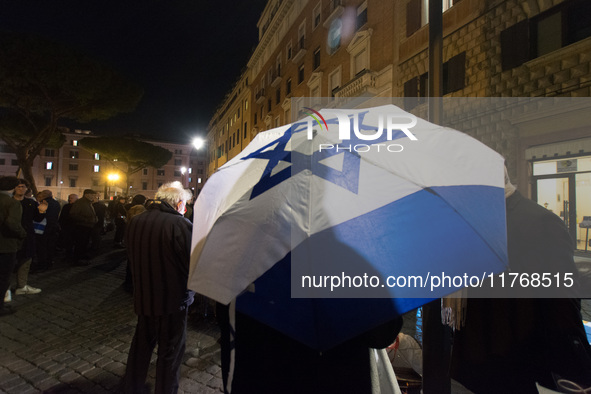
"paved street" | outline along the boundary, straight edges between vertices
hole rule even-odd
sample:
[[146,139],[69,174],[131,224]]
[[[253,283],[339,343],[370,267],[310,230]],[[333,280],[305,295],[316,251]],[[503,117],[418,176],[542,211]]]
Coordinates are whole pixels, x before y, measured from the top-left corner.
[[[127,356],[135,327],[136,317],[133,312],[131,295],[125,292],[122,287],[125,274],[125,250],[110,250],[111,241],[104,241],[104,252],[87,267],[73,267],[58,261],[55,268],[44,273],[30,275],[29,284],[43,290],[40,294],[13,296],[12,306],[18,310],[15,314],[0,318],[0,392],[11,393],[109,393],[114,391],[124,373]],[[180,392],[191,393],[219,393],[222,386],[217,327],[211,313],[204,318],[205,307],[196,303],[190,313],[187,337],[187,348],[181,371]],[[155,372],[155,353],[150,370],[149,382],[153,388]]]
[[[54,268],[47,272],[29,275],[29,284],[43,289],[42,294],[14,296],[11,305],[18,311],[13,315],[0,318],[0,392],[11,393],[113,393],[124,373],[126,360],[137,318],[133,312],[131,295],[124,291],[122,285],[125,274],[125,250],[111,249],[112,239],[105,239],[99,257],[93,259],[88,267],[73,267],[59,260]],[[197,299],[190,312],[187,336],[187,348],[181,372],[180,393],[219,393],[222,383],[221,376],[219,346],[217,340],[219,333],[213,317],[213,310],[201,300]],[[585,319],[591,319],[591,303],[587,299],[582,305]],[[155,353],[148,380],[153,388],[155,369]],[[577,256],[578,264],[588,264],[591,272],[591,258]],[[415,322],[411,315],[407,323],[413,326]]]

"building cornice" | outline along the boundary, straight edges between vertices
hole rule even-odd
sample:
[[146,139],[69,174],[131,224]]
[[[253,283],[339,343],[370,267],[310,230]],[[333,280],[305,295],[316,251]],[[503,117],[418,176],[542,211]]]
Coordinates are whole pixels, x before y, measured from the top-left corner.
[[274,16],[272,21],[267,29],[261,38],[256,48],[247,65],[250,68],[252,68],[260,58],[272,39],[274,33],[277,31],[295,0],[284,0],[281,4],[278,10]]

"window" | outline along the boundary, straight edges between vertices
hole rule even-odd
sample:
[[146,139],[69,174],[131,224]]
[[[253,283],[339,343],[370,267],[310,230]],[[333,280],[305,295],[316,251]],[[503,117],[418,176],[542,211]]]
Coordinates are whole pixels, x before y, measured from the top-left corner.
[[463,89],[465,86],[465,76],[466,66],[465,68],[466,53],[463,52],[451,58],[445,63],[443,65],[443,95]]
[[314,51],[313,62],[313,68],[314,70],[318,68],[320,65],[320,48],[318,48]]
[[404,103],[405,109],[409,110],[415,107],[418,103],[418,98],[419,88],[418,90],[419,79],[418,77],[414,77],[404,83]]
[[175,159],[174,161],[174,165],[178,166],[182,165],[182,159]]
[[[429,0],[412,0],[407,4],[406,13],[406,18],[407,26],[406,31],[407,37],[413,34],[423,26],[428,23]],[[461,0],[442,0],[442,11],[444,12],[460,1]]]
[[75,186],[76,188],[77,179],[75,178],[70,178],[69,181],[70,187],[74,188]]
[[164,184],[162,182],[158,182],[157,185],[158,189],[159,188]]
[[197,172],[197,174],[202,175],[204,172],[204,170],[202,169],[198,169]]
[[149,169],[145,168],[143,170],[143,175],[148,175],[148,170]]
[[288,80],[287,78],[286,85],[286,95],[290,95],[291,93],[291,78],[289,78]]
[[74,159],[78,159],[79,157],[79,152],[77,151],[70,151],[70,158]]
[[181,171],[177,170],[174,171],[174,176],[177,177],[181,177]]
[[529,60],[539,57],[591,36],[591,2],[582,0],[564,2],[531,19],[527,19],[517,23],[501,32],[500,36],[502,65],[502,70],[508,70],[518,66]]
[[197,181],[198,184],[201,184],[202,182],[202,178],[198,178]]
[[142,190],[147,190],[148,186],[148,183],[144,181],[143,183],[142,181]]
[[174,152],[176,154],[182,154],[182,149],[175,149]]
[[46,162],[45,164],[45,168],[48,170],[52,170],[53,168],[53,162]]
[[96,173],[100,172],[100,166],[98,165],[94,165],[94,172]]
[[321,3],[318,3],[314,9],[313,12],[312,21],[313,19],[313,29],[315,29],[320,25],[321,21]]
[[356,26],[356,30],[358,30],[364,25],[367,23],[367,1],[364,1],[357,9]]
[[304,66],[303,64],[299,67],[298,72],[298,84],[302,83],[304,80]]
[[243,138],[246,139],[247,137],[247,122],[245,122],[244,125],[244,133]]
[[305,49],[305,38],[306,34],[305,27],[305,21],[299,26],[298,31],[298,51],[302,49]]
[[45,149],[45,156],[48,157],[54,157],[55,155],[55,150],[53,149]]
[[271,99],[268,99],[267,104],[267,110],[269,113],[272,109],[272,103]]
[[332,21],[328,33],[328,41],[327,39],[328,47],[328,51],[331,55],[335,53],[339,48],[341,43],[342,27],[342,22],[340,18],[338,18]]
[[248,100],[247,98],[244,102],[244,109],[245,111],[248,110]]
[[367,52],[364,48],[363,50],[362,50],[354,56],[353,61],[353,74],[356,75],[365,70],[366,70],[368,65]]
[[165,170],[163,169],[158,169],[157,172],[157,176],[165,176]]
[[286,49],[286,54],[287,60],[290,60],[292,57],[292,44],[290,40],[287,44]]
[[276,90],[275,99],[276,104],[280,104],[281,96],[281,92],[279,88],[277,89]]
[[328,82],[329,84],[328,89],[330,97],[334,97],[336,92],[339,88],[341,84],[341,67],[339,67],[329,75],[329,79]]
[[94,159],[96,160],[100,160],[100,155],[99,153],[95,153],[94,155]]
[[0,165],[5,165],[5,159],[4,158],[0,158]]
[[95,187],[99,186],[99,180],[97,179],[93,179],[92,182],[92,186]]
[[72,142],[72,146],[78,146],[78,141],[77,140],[73,140]]
[[[443,64],[443,95],[448,94],[465,88],[465,51],[453,57]],[[422,103],[429,94],[428,87],[428,73],[424,73],[418,77],[413,78],[405,82],[404,86],[405,106],[406,109],[412,109],[418,104]]]
[[52,181],[52,177],[50,176],[46,176],[44,180],[45,180],[45,181],[44,185],[47,186],[51,186]]
[[188,168],[188,173],[191,174],[192,172],[192,168]]
[[69,170],[72,171],[77,171],[78,169],[78,164],[69,164]]
[[19,166],[18,160],[16,159],[12,159],[11,161],[11,165],[14,166]]

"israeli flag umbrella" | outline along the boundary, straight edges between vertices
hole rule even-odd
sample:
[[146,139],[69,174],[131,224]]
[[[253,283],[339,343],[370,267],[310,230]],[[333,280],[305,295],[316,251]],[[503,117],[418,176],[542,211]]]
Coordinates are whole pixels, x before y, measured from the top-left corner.
[[504,186],[504,160],[500,155],[464,133],[429,123],[392,105],[364,109],[308,111],[310,116],[298,122],[258,134],[248,146],[209,178],[195,204],[189,288],[223,304],[236,300],[238,310],[315,349],[326,350],[428,302],[468,286],[476,286],[489,275],[507,268]]

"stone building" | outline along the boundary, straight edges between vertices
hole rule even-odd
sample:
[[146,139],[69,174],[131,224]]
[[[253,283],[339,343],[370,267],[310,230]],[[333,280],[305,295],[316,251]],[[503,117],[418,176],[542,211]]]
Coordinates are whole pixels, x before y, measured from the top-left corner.
[[[94,136],[90,131],[76,130],[65,133],[66,141],[60,149],[45,148],[35,160],[32,170],[38,190],[51,189],[56,199],[65,200],[69,194],[82,195],[83,190],[89,188],[99,191],[102,199],[110,199],[117,195],[129,195],[142,194],[149,198],[153,197],[159,186],[169,181],[179,181],[197,195],[204,183],[206,169],[205,154],[197,151],[189,144],[182,144],[144,139],[143,141],[162,147],[173,153],[171,160],[161,168],[146,168],[130,176],[128,184],[122,171],[126,169],[126,164],[105,160],[97,153],[89,152],[79,146],[79,140]],[[10,152],[6,145],[0,141],[0,175],[15,175],[18,168],[15,154]],[[118,179],[108,179],[111,174],[117,174]]]
[[207,171],[209,175],[231,158],[240,152],[251,140],[254,135],[250,119],[251,95],[249,85],[249,74],[248,72],[241,75],[239,79],[232,89],[226,96],[223,102],[217,109],[213,117],[209,123],[207,139]]
[[[591,91],[591,2],[574,0],[560,1],[524,0],[492,1],[460,0],[443,13],[443,59],[444,96],[457,99],[445,99],[446,123],[473,136],[503,155],[506,159],[511,176],[521,192],[563,217],[580,249],[586,247],[586,229],[578,227],[585,216],[591,216],[591,123],[588,119]],[[428,28],[425,16],[425,0],[406,0],[398,4],[397,17],[399,32],[398,95],[417,98],[410,104],[414,111],[425,113],[426,86],[428,79]],[[499,98],[494,100],[475,99],[486,97]]]
[[[444,124],[472,135],[504,156],[512,178],[522,193],[550,209],[563,218],[580,248],[586,248],[586,229],[579,226],[591,212],[591,127],[589,118],[591,87],[591,0],[443,0],[443,90]],[[208,174],[238,153],[257,132],[289,123],[301,117],[304,106],[319,109],[353,97],[369,96],[386,98],[421,117],[427,117],[428,77],[428,0],[269,0],[258,22],[259,42],[250,59],[241,81],[248,80],[241,91],[245,98],[250,94],[249,118],[239,124],[245,138],[217,151],[219,165],[209,163]],[[216,114],[210,125],[210,136],[217,133],[221,137]],[[219,108],[230,107],[231,93]]]

